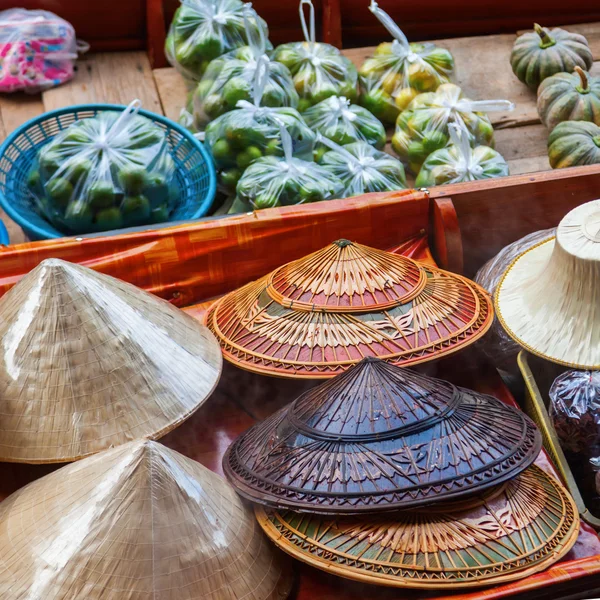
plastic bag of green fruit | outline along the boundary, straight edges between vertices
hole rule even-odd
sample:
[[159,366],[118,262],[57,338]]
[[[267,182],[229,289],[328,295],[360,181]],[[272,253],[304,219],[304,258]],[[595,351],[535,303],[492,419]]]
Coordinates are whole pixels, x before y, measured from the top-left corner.
[[463,127],[453,123],[448,126],[451,143],[448,147],[435,151],[427,157],[416,179],[415,186],[424,187],[509,176],[509,168],[504,158],[491,147],[478,145],[471,149],[469,134]]
[[50,142],[42,147],[29,173],[28,185],[40,214],[65,233],[80,234],[167,221],[171,211],[178,199],[178,188],[175,182],[175,164],[169,152],[165,132],[148,118],[137,114],[141,103],[138,99],[121,112],[111,111],[101,112],[97,116],[77,121],[54,137]]
[[472,146],[479,145],[494,147],[494,131],[489,118],[486,113],[492,111],[509,111],[514,109],[514,104],[507,100],[493,100],[473,101],[464,97],[460,88],[454,84],[448,83],[440,86],[436,91],[418,95],[398,117],[392,141],[393,149],[414,174],[418,173],[425,159],[434,151],[446,147],[450,142],[448,126],[453,122],[465,128]]
[[342,197],[343,189],[341,181],[329,171],[316,163],[293,157],[293,141],[286,128],[281,124],[280,131],[280,141],[284,151],[284,157],[266,156],[255,160],[244,172],[236,186],[236,198],[230,211],[231,213],[277,207],[310,203]]
[[343,145],[358,141],[363,141],[378,149],[383,149],[386,142],[386,132],[382,123],[367,110],[359,105],[351,104],[350,100],[344,97],[332,96],[306,110],[302,115],[310,128],[339,145]]
[[372,0],[369,8],[395,40],[379,44],[371,57],[367,58],[359,69],[360,103],[386,124],[394,123],[399,113],[406,108],[419,93],[435,91],[441,84],[449,82],[454,66],[454,61],[450,52],[431,43],[409,43],[405,35],[388,14],[378,7],[377,2]]
[[[181,5],[174,15],[165,44],[165,53],[171,65],[177,69],[190,83],[198,82],[212,60],[232,50],[248,44],[247,28],[244,19],[244,3],[240,0],[181,0]],[[257,35],[259,31],[268,40],[268,28],[266,23],[252,8],[248,18],[249,26]]]
[[318,139],[328,150],[320,157],[319,164],[343,183],[344,189],[341,197],[348,197],[373,192],[391,191],[405,189],[406,183],[404,168],[401,162],[388,154],[376,149],[364,141],[355,142],[341,146],[319,135]]
[[[357,98],[357,71],[352,61],[342,55],[338,49],[328,44],[316,42],[315,29],[315,13],[311,0],[301,0],[299,7],[302,28],[306,41],[282,44],[276,48],[273,54],[273,59],[283,64],[290,70],[296,90],[300,98],[298,108],[301,112],[331,96],[343,96],[355,102]],[[307,4],[310,10],[310,28],[306,23],[303,7]]]
[[307,125],[297,110],[289,107],[272,107],[262,106],[262,93],[271,63],[261,61],[257,70],[253,93],[253,103],[242,100],[238,102],[238,108],[224,114],[208,124],[205,133],[205,141],[210,150],[219,173],[219,183],[224,190],[234,190],[245,169],[256,160],[266,156],[283,157],[284,151],[281,140],[280,127],[283,126],[292,140],[292,154],[296,157],[311,161],[315,142],[315,134]]
[[[208,122],[235,108],[238,101],[242,100],[251,101],[253,96],[253,86],[260,61],[270,62],[266,80],[262,83],[263,87],[261,105],[272,107],[297,107],[299,98],[294,86],[289,70],[282,64],[270,60],[266,54],[265,39],[260,32],[258,38],[253,37],[252,27],[248,27],[247,35],[250,41],[249,45],[239,48],[212,61],[204,74],[193,95],[193,129],[200,131],[204,129]],[[244,15],[252,10],[246,5]],[[250,23],[249,17],[246,22]]]

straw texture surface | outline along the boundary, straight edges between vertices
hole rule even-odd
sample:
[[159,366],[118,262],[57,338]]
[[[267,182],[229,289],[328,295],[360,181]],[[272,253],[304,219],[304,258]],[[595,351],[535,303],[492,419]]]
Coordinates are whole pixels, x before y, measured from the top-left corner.
[[329,378],[334,376],[367,356],[381,358],[394,364],[405,365],[431,360],[458,350],[481,337],[491,325],[493,313],[487,294],[477,285],[459,276],[416,262],[411,259],[343,240],[339,240],[321,250],[277,269],[264,278],[249,284],[217,301],[207,314],[206,322],[221,343],[225,358],[240,367],[263,374],[286,377]]
[[0,339],[3,345],[0,360],[0,461],[37,463],[70,461],[142,437],[159,437],[178,425],[203,403],[217,384],[223,366],[219,345],[207,329],[180,310],[133,286],[81,266],[55,259],[47,259],[0,299]]
[[535,465],[499,489],[495,493],[459,503],[430,507],[423,511],[399,512],[389,517],[340,517],[331,521],[317,515],[267,511],[261,508],[256,509],[258,521],[275,544],[296,558],[313,566],[341,576],[365,582],[389,586],[452,590],[461,588],[505,583],[543,570],[566,554],[575,541],[579,528],[579,516],[571,498],[563,487]]
[[506,330],[518,343],[529,351],[554,362],[581,369],[600,369],[600,199],[576,207],[560,222],[555,238],[542,242],[517,258],[506,272],[497,290],[495,298],[498,318]]
[[228,600],[281,600],[287,596],[293,579],[286,559],[267,541],[255,520],[252,510],[245,506],[226,481],[194,461],[155,442],[140,440],[104,452],[67,466],[30,484],[12,495],[0,505],[0,597],[4,600]]
[[531,465],[541,449],[541,437],[534,424],[526,415],[494,398],[400,368],[377,359],[365,359],[344,373],[304,393],[295,401],[239,437],[227,451],[223,460],[225,474],[242,495],[255,502],[276,508],[325,513],[370,513],[394,510],[457,498],[505,481]]

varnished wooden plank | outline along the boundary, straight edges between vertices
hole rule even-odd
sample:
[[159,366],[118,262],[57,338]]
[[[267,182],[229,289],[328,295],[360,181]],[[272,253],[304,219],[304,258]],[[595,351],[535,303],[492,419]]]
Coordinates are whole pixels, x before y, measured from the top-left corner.
[[500,129],[495,132],[496,148],[504,157],[507,161],[512,175],[546,170],[550,169],[547,154],[547,138],[548,134],[546,129],[541,123],[536,125],[530,125],[505,129]]
[[100,85],[97,64],[97,55],[90,54],[78,62],[76,75],[73,80],[63,85],[51,89],[44,92],[42,96],[45,110],[48,111],[72,105],[102,102],[102,90]]
[[153,73],[156,86],[164,114],[172,120],[178,121],[181,110],[185,105],[188,92],[182,76],[173,68],[166,68],[154,69]]

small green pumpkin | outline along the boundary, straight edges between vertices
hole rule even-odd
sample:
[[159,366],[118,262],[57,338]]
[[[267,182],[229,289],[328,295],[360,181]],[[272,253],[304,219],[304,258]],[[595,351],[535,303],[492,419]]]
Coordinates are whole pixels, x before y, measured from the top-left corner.
[[600,127],[594,123],[582,121],[565,121],[557,125],[549,135],[548,146],[549,161],[552,168],[562,168],[585,165],[600,164]]
[[550,31],[534,23],[534,31],[526,33],[518,37],[513,47],[510,60],[513,71],[519,80],[535,90],[544,79],[560,72],[573,72],[575,65],[585,70],[591,69],[593,58],[585,36],[557,28]]
[[562,121],[589,121],[600,125],[600,78],[591,76],[577,66],[574,73],[558,73],[544,80],[538,89],[537,107],[539,116],[546,127],[551,130]]

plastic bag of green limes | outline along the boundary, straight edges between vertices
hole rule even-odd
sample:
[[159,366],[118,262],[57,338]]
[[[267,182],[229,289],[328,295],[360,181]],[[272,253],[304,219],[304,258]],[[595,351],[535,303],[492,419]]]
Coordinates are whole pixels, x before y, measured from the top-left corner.
[[245,169],[256,160],[265,156],[283,156],[284,152],[281,141],[280,126],[284,126],[292,141],[292,153],[295,157],[311,160],[315,141],[315,134],[307,125],[296,109],[288,107],[268,107],[262,106],[263,91],[269,78],[270,63],[261,61],[256,73],[253,89],[253,103],[243,100],[237,102],[238,108],[222,115],[207,125],[205,133],[205,141],[211,152],[219,173],[219,184],[226,190],[234,190]]
[[440,86],[437,91],[418,95],[398,117],[392,141],[393,149],[413,173],[418,173],[425,159],[434,151],[447,146],[450,141],[448,126],[451,123],[456,123],[464,128],[468,134],[471,145],[494,146],[494,131],[489,118],[485,113],[491,111],[506,111],[514,109],[514,105],[506,100],[495,100],[473,101],[463,97],[462,90],[456,85],[448,83]]
[[49,143],[42,147],[29,173],[28,184],[40,214],[65,233],[86,233],[167,221],[171,211],[178,199],[178,188],[175,182],[175,165],[168,149],[165,133],[149,119],[136,113],[141,103],[134,101],[121,113],[112,111],[102,112],[97,116],[77,121],[54,137]]
[[449,130],[451,145],[435,151],[427,157],[416,179],[415,186],[420,187],[427,187],[446,184],[480,180],[501,177],[509,175],[509,167],[502,155],[492,148],[480,145],[470,148],[469,135],[462,127],[455,124],[449,124]]
[[348,197],[366,193],[400,190],[406,188],[406,179],[403,165],[400,161],[386,153],[376,149],[364,141],[355,142],[341,146],[326,139],[320,139],[328,150],[320,157],[319,164],[343,183],[344,189],[341,197]]
[[448,82],[454,67],[454,61],[450,52],[431,43],[409,43],[405,35],[388,14],[378,7],[377,2],[371,0],[370,10],[394,38],[393,42],[385,42],[377,46],[373,56],[366,59],[359,69],[360,102],[386,124],[393,124],[398,115],[419,93],[434,91],[442,84]]
[[[298,108],[301,112],[331,96],[343,96],[355,102],[357,98],[357,71],[351,60],[341,54],[337,48],[328,44],[316,42],[314,8],[310,0],[300,0],[300,14],[302,27],[306,41],[282,44],[276,48],[273,54],[273,59],[283,64],[290,70],[296,90],[300,97]],[[310,30],[307,26],[303,10],[303,5],[308,5],[310,9]]]
[[[363,141],[378,149],[383,149],[386,142],[386,131],[381,122],[366,109],[356,104],[351,104],[350,100],[344,97],[332,96],[313,106],[304,112],[302,116],[310,128],[339,145],[348,144],[357,141]],[[321,147],[319,154],[327,151],[327,147]]]
[[[266,53],[264,36],[254,37],[251,28],[247,28],[250,45],[239,48],[212,61],[195,90],[192,101],[193,115],[193,128],[199,131],[203,130],[208,122],[235,108],[238,101],[242,100],[251,101],[253,96],[253,86],[257,70],[261,61],[269,61],[269,68],[263,86],[261,105],[273,107],[297,107],[299,99],[288,69],[280,63],[270,61]],[[246,4],[245,15],[252,10]]]
[[342,197],[343,189],[342,183],[335,175],[316,163],[293,157],[292,139],[283,124],[280,128],[281,144],[284,151],[284,157],[268,156],[257,159],[245,170],[236,187],[236,198],[231,212],[237,212],[317,202]]
[[170,27],[165,46],[165,53],[171,65],[177,69],[191,84],[199,80],[212,60],[234,49],[248,44],[247,28],[251,28],[258,35],[259,31],[268,39],[268,28],[266,22],[258,16],[253,8],[244,22],[244,3],[240,0],[181,0],[181,5],[176,12]]

